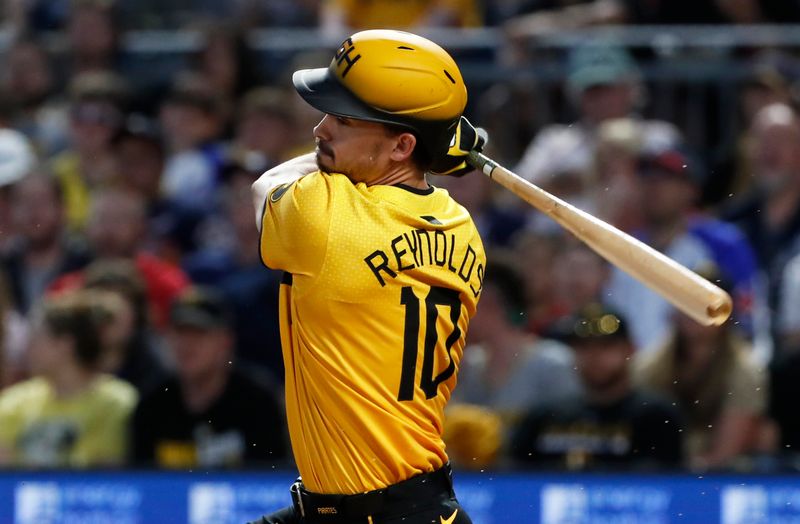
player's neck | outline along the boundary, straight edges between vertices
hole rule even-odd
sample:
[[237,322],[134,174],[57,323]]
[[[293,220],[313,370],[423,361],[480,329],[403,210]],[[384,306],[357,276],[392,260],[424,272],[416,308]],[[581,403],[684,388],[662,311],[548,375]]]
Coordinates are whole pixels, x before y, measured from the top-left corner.
[[402,184],[411,187],[421,189],[426,189],[429,187],[426,179],[424,173],[409,163],[398,163],[391,168],[385,173],[367,183],[368,186],[379,185],[395,185]]

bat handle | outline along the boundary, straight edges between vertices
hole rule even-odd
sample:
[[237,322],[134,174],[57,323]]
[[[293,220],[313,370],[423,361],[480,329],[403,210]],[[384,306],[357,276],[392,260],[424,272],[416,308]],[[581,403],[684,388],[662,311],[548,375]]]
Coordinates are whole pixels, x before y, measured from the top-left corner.
[[475,150],[473,150],[468,153],[467,162],[471,165],[482,172],[487,176],[491,178],[494,170],[499,165],[488,157]]

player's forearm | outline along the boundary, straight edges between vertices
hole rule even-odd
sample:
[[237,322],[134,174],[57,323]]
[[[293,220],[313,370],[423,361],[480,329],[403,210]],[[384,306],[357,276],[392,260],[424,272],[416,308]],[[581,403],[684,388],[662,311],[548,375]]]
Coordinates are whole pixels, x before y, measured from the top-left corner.
[[267,171],[252,184],[252,193],[257,225],[260,231],[264,204],[267,196],[271,190],[279,185],[287,183],[291,183],[308,174],[318,170],[315,158],[315,153],[312,152],[292,159],[281,164]]

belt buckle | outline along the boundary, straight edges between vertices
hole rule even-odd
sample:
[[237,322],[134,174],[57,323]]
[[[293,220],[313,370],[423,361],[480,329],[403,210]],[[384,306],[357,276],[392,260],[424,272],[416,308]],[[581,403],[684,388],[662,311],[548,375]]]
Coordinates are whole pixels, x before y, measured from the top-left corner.
[[295,481],[290,488],[290,493],[295,506],[297,507],[300,513],[301,518],[305,518],[305,510],[304,506],[301,492],[302,486],[302,482],[299,480]]

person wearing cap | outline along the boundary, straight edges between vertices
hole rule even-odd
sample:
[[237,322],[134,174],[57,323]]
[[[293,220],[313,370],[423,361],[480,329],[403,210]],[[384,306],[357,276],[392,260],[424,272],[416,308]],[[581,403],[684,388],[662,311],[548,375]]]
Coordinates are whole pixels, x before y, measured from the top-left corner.
[[[704,172],[702,167],[686,146],[681,145],[654,152],[640,154],[637,170],[641,194],[639,214],[642,222],[631,234],[689,268],[696,268],[711,265],[717,266],[725,279],[733,283],[732,293],[735,304],[734,322],[746,337],[761,340],[766,333],[756,320],[754,308],[765,300],[757,285],[757,267],[754,253],[747,239],[734,225],[700,213],[698,207]],[[611,275],[606,290],[606,302],[626,315],[635,345],[639,350],[648,351],[663,343],[668,335],[674,308],[659,295],[617,268],[612,267]],[[757,352],[765,359],[770,349],[761,344]]]
[[175,364],[175,374],[143,397],[132,418],[132,461],[134,465],[177,469],[204,468],[228,468],[282,464],[287,454],[283,420],[276,392],[264,378],[239,368],[234,362],[234,335],[230,310],[224,298],[213,288],[192,287],[184,291],[175,301],[171,309],[167,343]]
[[680,413],[666,399],[633,386],[630,365],[634,350],[624,318],[613,310],[599,304],[590,304],[575,314],[562,320],[554,329],[554,334],[574,348],[577,370],[586,394],[578,397],[531,410],[517,427],[512,438],[511,457],[521,465],[541,467],[545,465],[573,469],[611,468],[630,469],[679,466],[682,456],[682,425]]
[[375,524],[386,522],[465,524],[471,521],[455,497],[442,434],[444,410],[455,384],[469,322],[477,308],[486,261],[481,239],[468,212],[443,191],[429,184],[426,172],[461,176],[471,169],[464,160],[471,149],[480,149],[485,139],[463,116],[468,94],[457,64],[439,45],[414,34],[390,30],[359,31],[345,40],[328,67],[296,71],[293,80],[296,90],[311,105],[326,114],[314,129],[317,150],[268,171],[252,185],[263,261],[268,267],[285,271],[280,296],[281,340],[286,371],[285,392],[289,433],[301,479],[291,487],[293,506],[258,520],[261,524],[336,522]]
[[567,125],[552,124],[542,129],[527,148],[514,171],[533,183],[558,192],[579,206],[587,204],[594,196],[596,182],[592,176],[592,166],[597,140],[598,125],[609,119],[631,117],[635,119],[644,151],[661,148],[678,141],[678,131],[673,125],[663,121],[645,120],[635,115],[643,100],[643,88],[638,68],[634,60],[626,50],[606,42],[588,42],[572,49],[568,57],[565,91],[578,113],[578,120]]

